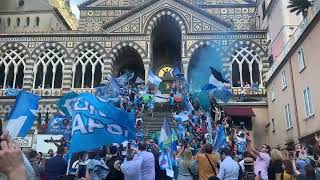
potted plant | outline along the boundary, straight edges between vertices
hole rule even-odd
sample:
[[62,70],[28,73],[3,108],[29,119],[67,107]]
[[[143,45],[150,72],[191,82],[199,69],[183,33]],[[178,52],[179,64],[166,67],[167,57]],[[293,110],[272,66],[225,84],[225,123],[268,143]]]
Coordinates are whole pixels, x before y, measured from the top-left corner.
[[313,6],[312,5],[312,3],[308,0],[289,0],[289,5],[286,7],[290,9],[290,13],[294,13],[295,11],[296,15],[300,15],[302,12],[303,17],[306,17],[307,16],[309,7]]

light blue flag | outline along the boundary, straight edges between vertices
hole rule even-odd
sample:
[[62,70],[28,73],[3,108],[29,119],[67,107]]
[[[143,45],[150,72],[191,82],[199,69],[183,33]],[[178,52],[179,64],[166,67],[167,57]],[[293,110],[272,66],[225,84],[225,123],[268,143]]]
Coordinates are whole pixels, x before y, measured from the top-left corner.
[[121,143],[127,140],[133,140],[136,134],[135,127],[134,113],[129,113],[121,110],[109,103],[104,100],[93,95],[88,93],[82,93],[76,103],[73,113],[73,122],[72,137],[70,147],[70,152],[73,153],[82,151],[86,151],[94,149],[99,148],[104,145],[115,143]]
[[68,117],[60,115],[54,115],[54,116],[50,121],[48,125],[48,133],[56,135],[60,135],[64,134],[66,130],[67,130],[71,131],[72,127],[72,120]]
[[6,96],[16,96],[20,93],[21,89],[9,88],[8,87],[6,94]]
[[40,97],[31,93],[25,91],[21,91],[16,98],[16,101],[12,111],[9,118],[5,129],[8,130],[12,138],[19,137],[24,137],[28,134],[30,130],[33,125],[38,109],[38,106]]
[[225,128],[224,125],[221,125],[218,127],[217,128],[216,136],[214,142],[214,146],[213,146],[215,151],[219,151],[222,148],[227,147],[227,143],[226,138]]
[[107,85],[103,85],[95,87],[96,91],[95,95],[100,98],[104,99],[105,100],[109,103],[111,103],[115,105],[118,105],[120,102],[120,97],[118,96],[117,95],[114,90],[110,83]]
[[184,101],[184,110],[188,112],[188,114],[191,114],[194,109],[194,108],[191,103],[188,97],[187,99],[185,96]]
[[162,151],[159,157],[159,163],[160,167],[162,170],[166,170],[167,172],[170,171],[172,172],[173,171],[172,162],[170,154],[170,152],[166,150],[164,151]]
[[160,132],[160,136],[158,140],[159,145],[161,149],[169,148],[171,146],[172,140],[172,134],[170,126],[165,116],[164,120],[163,125]]
[[159,77],[154,74],[151,70],[149,70],[148,77],[148,81],[151,82],[151,83],[157,85],[155,86],[159,86],[162,81]]
[[79,96],[78,94],[72,91],[73,92],[68,93],[62,97],[57,101],[57,105],[62,112],[63,112],[65,116],[70,116],[71,118],[74,107],[74,105],[77,100]]

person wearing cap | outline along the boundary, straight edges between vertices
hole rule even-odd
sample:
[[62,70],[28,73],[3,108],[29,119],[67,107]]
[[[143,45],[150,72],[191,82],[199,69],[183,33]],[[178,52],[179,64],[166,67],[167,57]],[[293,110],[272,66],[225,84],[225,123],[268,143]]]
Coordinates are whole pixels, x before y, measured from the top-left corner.
[[117,169],[115,167],[116,162],[122,159],[118,156],[118,148],[116,145],[116,144],[109,147],[109,151],[111,155],[111,157],[107,162],[106,160],[106,165],[108,166],[110,171],[105,180],[123,180],[124,178],[123,173]]
[[133,149],[128,149],[126,153],[126,157],[123,163],[121,164],[120,169],[121,171],[124,175],[124,179],[127,180],[143,180],[141,176],[141,166],[143,162],[143,160],[141,156],[136,156],[135,158],[135,153]]
[[221,151],[221,156],[222,162],[220,166],[219,172],[217,176],[220,180],[238,180],[240,166],[236,161],[232,159],[231,155],[231,151],[227,148],[223,148]]

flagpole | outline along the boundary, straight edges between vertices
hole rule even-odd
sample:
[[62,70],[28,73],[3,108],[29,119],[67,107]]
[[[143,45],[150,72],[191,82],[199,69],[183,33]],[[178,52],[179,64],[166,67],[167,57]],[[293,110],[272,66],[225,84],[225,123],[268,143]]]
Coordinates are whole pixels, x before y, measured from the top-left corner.
[[66,175],[68,176],[69,175],[69,171],[71,162],[71,157],[68,161],[68,163]]

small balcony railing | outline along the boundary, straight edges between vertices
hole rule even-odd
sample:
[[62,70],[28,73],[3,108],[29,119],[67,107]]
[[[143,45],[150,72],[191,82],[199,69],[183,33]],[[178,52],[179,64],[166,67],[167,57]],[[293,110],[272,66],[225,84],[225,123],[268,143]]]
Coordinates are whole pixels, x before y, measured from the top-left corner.
[[[254,90],[252,88],[248,87],[243,87],[243,92],[244,92],[246,96],[264,96],[266,95],[266,91],[265,88],[258,88]],[[242,90],[241,87],[232,87],[231,89],[233,94],[237,96],[238,95],[240,95]]]

